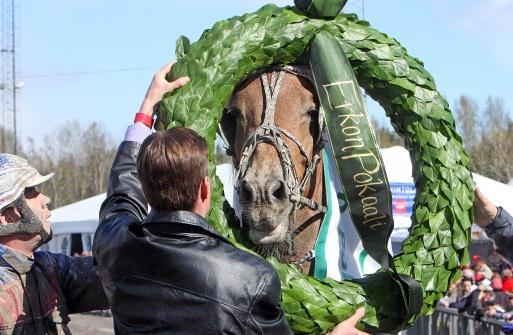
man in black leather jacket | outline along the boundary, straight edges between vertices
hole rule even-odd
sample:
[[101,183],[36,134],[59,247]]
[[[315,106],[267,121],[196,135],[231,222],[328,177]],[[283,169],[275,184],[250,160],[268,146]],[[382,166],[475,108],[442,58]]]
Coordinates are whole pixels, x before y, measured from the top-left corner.
[[[138,114],[134,125],[129,127],[124,141],[120,146],[112,167],[107,197],[100,210],[100,223],[95,236],[93,249],[105,290],[110,302],[116,334],[292,334],[279,304],[280,281],[276,271],[263,259],[245,252],[233,246],[212,228],[204,219],[210,207],[210,184],[207,172],[208,156],[206,142],[190,129],[176,128],[163,132],[151,134],[152,120]],[[168,83],[164,78],[172,65],[168,65],[156,74],[141,107],[141,113],[150,116],[155,105],[167,91],[171,91],[186,84],[189,78],[182,78]],[[353,317],[340,324],[332,334],[365,334],[355,329],[355,324],[364,314],[360,309]],[[153,209],[148,216],[146,198]]]

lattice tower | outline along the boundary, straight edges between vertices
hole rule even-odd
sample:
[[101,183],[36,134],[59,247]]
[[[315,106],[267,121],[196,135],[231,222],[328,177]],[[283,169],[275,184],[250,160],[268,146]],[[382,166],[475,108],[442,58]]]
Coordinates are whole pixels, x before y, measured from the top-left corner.
[[1,0],[0,25],[0,54],[1,58],[0,69],[0,93],[1,123],[0,125],[2,134],[0,140],[2,149],[8,152],[12,152],[16,153],[16,117],[15,58],[15,13],[14,0]]

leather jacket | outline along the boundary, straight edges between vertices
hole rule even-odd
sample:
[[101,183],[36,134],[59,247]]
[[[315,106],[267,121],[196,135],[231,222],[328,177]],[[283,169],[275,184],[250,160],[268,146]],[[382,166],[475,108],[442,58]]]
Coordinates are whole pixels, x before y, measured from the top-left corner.
[[276,272],[271,265],[261,258],[236,248],[215,231],[203,218],[193,213],[184,211],[166,212],[152,212],[147,216],[147,205],[137,175],[135,163],[140,144],[126,141],[121,144],[112,167],[107,197],[100,210],[100,223],[95,236],[94,249],[104,287],[110,302],[116,334],[292,334],[279,304],[280,282]]
[[513,263],[513,217],[505,210],[501,207],[498,207],[498,211],[496,216],[489,225],[485,226],[485,231],[488,236],[494,241],[497,247],[498,252],[507,258],[510,263]]

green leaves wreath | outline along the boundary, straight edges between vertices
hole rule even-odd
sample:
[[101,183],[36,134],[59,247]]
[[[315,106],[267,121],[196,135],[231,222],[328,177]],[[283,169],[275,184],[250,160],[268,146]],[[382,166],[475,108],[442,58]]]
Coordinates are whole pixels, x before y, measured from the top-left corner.
[[[238,83],[259,68],[275,64],[308,63],[306,50],[317,33],[325,30],[337,39],[345,53],[361,87],[384,108],[396,132],[403,137],[413,162],[413,175],[417,191],[411,230],[394,262],[398,272],[413,277],[423,288],[424,303],[420,313],[409,320],[402,320],[402,314],[397,310],[394,293],[387,289],[387,278],[379,280],[379,276],[370,281],[347,281],[339,282],[329,279],[322,281],[301,274],[296,267],[269,259],[280,275],[282,287],[281,303],[291,328],[298,334],[323,334],[354,313],[357,307],[364,306],[367,313],[362,320],[364,328],[373,331],[395,332],[414,322],[416,317],[432,313],[437,302],[446,292],[451,282],[459,277],[459,266],[468,262],[467,248],[470,238],[473,181],[468,166],[469,159],[455,130],[455,123],[447,103],[437,90],[432,77],[424,68],[421,61],[408,55],[405,49],[394,39],[378,31],[351,14],[340,14],[329,20],[308,17],[296,7],[279,8],[274,5],[266,5],[256,12],[217,22],[211,29],[204,32],[198,41],[192,44],[183,36],[178,40],[176,52],[177,62],[169,75],[170,79],[185,75],[191,76],[192,81],[189,85],[165,97],[160,106],[156,129],[164,129],[179,125],[190,127],[206,138],[210,148],[210,176],[215,177],[214,146],[217,126],[225,104]],[[232,215],[224,200],[222,184],[215,178],[213,185],[212,207],[209,217],[210,224],[238,247],[244,248],[245,240],[238,228],[226,220]]]

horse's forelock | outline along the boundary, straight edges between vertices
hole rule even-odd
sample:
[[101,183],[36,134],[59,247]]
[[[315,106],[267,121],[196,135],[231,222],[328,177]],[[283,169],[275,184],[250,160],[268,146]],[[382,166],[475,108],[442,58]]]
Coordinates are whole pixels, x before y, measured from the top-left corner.
[[292,64],[281,66],[277,65],[261,68],[254,72],[249,74],[235,86],[233,91],[234,93],[238,91],[258,77],[263,73],[269,73],[275,71],[284,71],[286,72],[308,80],[313,86],[314,83],[310,68],[304,64]]

